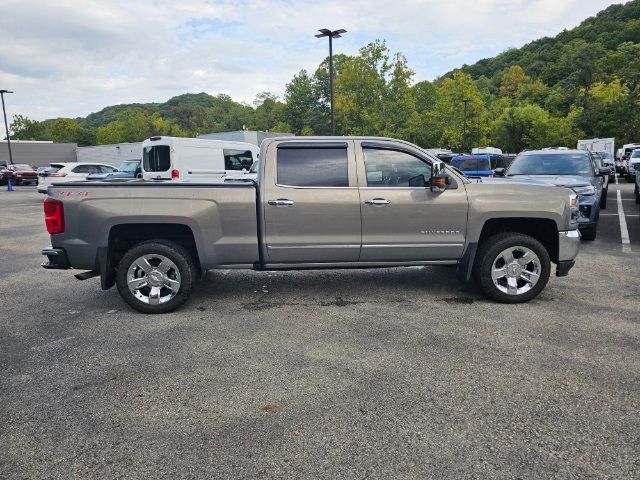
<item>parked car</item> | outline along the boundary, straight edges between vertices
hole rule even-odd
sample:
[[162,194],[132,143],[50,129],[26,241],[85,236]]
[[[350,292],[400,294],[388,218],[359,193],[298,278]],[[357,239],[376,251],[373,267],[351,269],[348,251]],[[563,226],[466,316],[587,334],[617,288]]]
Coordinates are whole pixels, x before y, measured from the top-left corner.
[[452,158],[450,164],[463,172],[468,177],[485,177],[492,176],[496,168],[507,168],[509,164],[501,154],[474,154],[472,155],[462,155]]
[[627,164],[626,179],[629,183],[635,182],[636,178],[636,174],[640,169],[640,148],[639,148],[632,151]]
[[10,179],[14,185],[29,184],[29,185],[37,183],[37,175],[36,171],[32,166],[25,164],[12,164],[0,170],[0,185],[5,185]]
[[574,264],[579,246],[577,195],[571,190],[544,185],[472,182],[417,146],[398,140],[368,137],[281,137],[262,141],[257,182],[197,184],[175,181],[53,185],[44,204],[45,218],[52,245],[41,252],[49,259],[42,267],[50,269],[87,269],[75,277],[82,280],[100,275],[103,290],[116,285],[121,296],[131,307],[148,314],[172,311],[187,301],[199,275],[209,269],[243,268],[256,270],[444,265],[457,266],[460,279],[469,280],[473,274],[486,296],[501,303],[521,303],[536,297],[547,283],[554,261],[557,276],[565,276]]
[[579,213],[578,224],[583,240],[594,240],[596,236],[601,202],[605,181],[605,177],[609,175],[609,168],[600,168],[591,153],[583,150],[553,149],[525,151],[517,156],[506,171],[501,169],[496,170],[495,174],[506,178],[529,179],[543,182],[556,186],[570,188],[578,195]]
[[142,163],[142,175],[145,180],[155,180],[166,179],[170,180],[213,181],[221,180],[225,175],[237,173],[250,168],[254,161],[258,159],[259,148],[252,144],[241,142],[157,136],[144,141],[142,145],[143,158]]
[[77,162],[71,162],[69,163],[51,163],[49,169],[42,172],[38,175],[38,182],[37,191],[41,193],[46,193],[49,186],[53,183],[63,183],[85,181],[89,174],[98,173],[103,173],[107,174],[115,172],[116,168],[107,164],[85,162],[81,163]]
[[128,160],[121,163],[115,172],[108,173],[92,173],[87,176],[87,180],[100,180],[102,181],[116,179],[127,179],[142,178],[141,167],[141,160]]
[[[602,195],[600,201],[600,209],[606,209],[607,200],[608,194],[608,189],[610,178],[611,173],[603,176],[603,190]],[[608,168],[610,173],[612,171],[612,167],[605,165],[602,157],[599,153],[595,152],[591,152],[592,155],[596,162],[596,166],[598,170]]]
[[597,152],[593,152],[591,153],[598,154],[601,158],[604,166],[608,167],[612,170],[608,178],[610,182],[615,180],[616,164],[615,160],[612,155],[608,152],[604,151],[599,151]]
[[640,169],[637,169],[636,171],[635,188],[634,186],[635,200],[636,204],[640,204]]

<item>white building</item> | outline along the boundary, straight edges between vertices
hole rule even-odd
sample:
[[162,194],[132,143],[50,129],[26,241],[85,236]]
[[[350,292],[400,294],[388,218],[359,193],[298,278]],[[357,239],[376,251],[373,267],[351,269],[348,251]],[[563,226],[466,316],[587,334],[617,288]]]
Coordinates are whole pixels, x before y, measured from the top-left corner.
[[80,147],[76,148],[77,162],[94,162],[103,163],[117,167],[124,161],[129,160],[141,160],[142,156],[142,142],[137,142],[133,143],[126,143]]

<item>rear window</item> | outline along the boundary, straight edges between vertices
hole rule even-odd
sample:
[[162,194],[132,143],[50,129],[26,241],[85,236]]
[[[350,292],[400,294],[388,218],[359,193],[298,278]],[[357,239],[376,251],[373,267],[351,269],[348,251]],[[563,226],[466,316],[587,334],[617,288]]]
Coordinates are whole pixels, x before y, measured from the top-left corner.
[[296,147],[278,148],[277,159],[277,183],[281,185],[308,187],[349,187],[348,172],[347,146],[338,148]]
[[170,147],[167,145],[157,145],[153,146],[146,146],[143,150],[143,167],[145,171],[152,172],[161,172],[168,171],[171,165],[170,158]]
[[473,171],[482,171],[491,170],[490,162],[488,158],[478,159],[479,158],[467,157],[469,158],[452,159],[451,165],[459,169],[464,172]]
[[33,171],[34,169],[30,165],[24,164],[18,164],[14,165],[15,170],[22,170]]
[[244,169],[249,170],[251,167],[254,161],[252,153],[250,150],[241,150],[225,149],[223,150],[225,165],[225,170],[233,170],[240,171]]

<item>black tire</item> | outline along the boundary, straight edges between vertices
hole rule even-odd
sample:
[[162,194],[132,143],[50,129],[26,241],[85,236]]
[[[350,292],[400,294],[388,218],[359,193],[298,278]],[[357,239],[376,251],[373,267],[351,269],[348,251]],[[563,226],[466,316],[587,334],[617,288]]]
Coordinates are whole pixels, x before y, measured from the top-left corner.
[[[196,263],[193,258],[185,248],[174,242],[162,240],[151,240],[139,244],[128,250],[119,262],[116,274],[116,283],[118,291],[123,299],[133,308],[143,313],[152,314],[171,312],[185,303],[191,293],[195,283],[197,268]],[[154,305],[139,300],[129,289],[127,281],[127,273],[130,266],[143,255],[159,254],[169,259],[176,265],[180,275],[180,286],[176,295],[165,303]]]
[[[513,232],[505,232],[489,237],[483,241],[478,250],[474,267],[474,274],[480,288],[487,297],[498,302],[511,304],[516,303],[524,303],[536,297],[545,287],[549,279],[551,267],[550,257],[544,246],[537,240],[529,235]],[[491,274],[494,263],[501,253],[511,247],[524,247],[536,254],[540,262],[540,276],[537,283],[527,292],[516,295],[510,295],[500,290],[494,283]]]
[[597,233],[597,224],[593,224],[580,230],[581,235],[581,239],[587,241],[592,241],[596,239]]
[[640,204],[640,192],[638,188],[638,185],[637,182],[634,188],[635,198],[635,202],[636,204]]
[[600,201],[600,208],[602,209],[606,209],[607,204],[608,188],[607,189],[602,191],[602,193]]
[[632,183],[635,182],[635,177],[631,176],[627,176],[626,179],[628,183]]

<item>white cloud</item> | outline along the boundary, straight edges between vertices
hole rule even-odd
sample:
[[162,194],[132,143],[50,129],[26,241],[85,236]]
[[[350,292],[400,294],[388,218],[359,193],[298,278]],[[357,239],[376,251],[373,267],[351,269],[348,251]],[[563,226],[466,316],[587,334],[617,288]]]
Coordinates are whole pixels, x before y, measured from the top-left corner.
[[0,87],[16,91],[8,99],[8,114],[23,114],[36,119],[58,116],[82,116],[115,103],[163,101],[174,95],[189,92],[227,93],[235,99],[251,103],[256,93],[267,89],[282,95],[286,83],[301,67],[313,71],[327,54],[326,41],[313,38],[316,28],[345,28],[349,32],[335,43],[335,51],[351,54],[363,45],[378,38],[386,39],[391,49],[405,54],[418,79],[430,79],[460,65],[571,27],[614,2],[607,0],[419,0],[374,1],[306,0],[207,1],[187,0],[172,2],[153,0],[74,1],[68,0],[3,0],[3,14],[0,18],[4,46],[0,51]]

